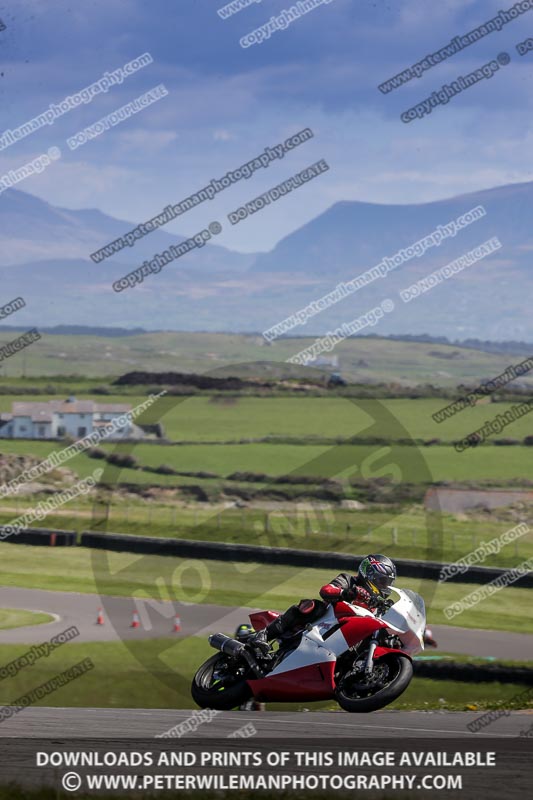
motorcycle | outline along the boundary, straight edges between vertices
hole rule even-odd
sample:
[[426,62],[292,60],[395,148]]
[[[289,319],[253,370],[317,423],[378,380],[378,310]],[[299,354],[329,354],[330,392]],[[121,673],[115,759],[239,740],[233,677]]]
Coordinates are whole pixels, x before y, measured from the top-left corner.
[[[193,678],[191,693],[194,700],[200,707],[227,711],[253,698],[261,702],[309,702],[335,699],[342,708],[349,712],[369,712],[385,707],[405,691],[413,677],[412,656],[424,649],[423,634],[427,623],[423,598],[414,591],[393,588],[398,599],[381,600],[373,611],[343,601],[330,605],[319,619],[302,630],[286,634],[278,640],[279,647],[266,652],[249,637],[250,641],[238,641],[222,633],[209,636],[209,644],[218,651],[200,667]],[[271,610],[250,614],[250,620],[255,631],[262,629],[279,615]]]

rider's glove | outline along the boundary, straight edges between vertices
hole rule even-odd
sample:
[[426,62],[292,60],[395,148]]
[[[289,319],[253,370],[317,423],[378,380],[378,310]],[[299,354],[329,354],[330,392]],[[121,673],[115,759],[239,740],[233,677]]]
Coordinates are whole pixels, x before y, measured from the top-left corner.
[[371,594],[365,589],[361,587],[355,587],[352,589],[346,590],[344,594],[346,599],[350,601],[369,606],[372,604],[373,600]]
[[378,598],[376,605],[378,614],[384,614],[391,608],[394,603],[394,601],[390,599],[386,599]]

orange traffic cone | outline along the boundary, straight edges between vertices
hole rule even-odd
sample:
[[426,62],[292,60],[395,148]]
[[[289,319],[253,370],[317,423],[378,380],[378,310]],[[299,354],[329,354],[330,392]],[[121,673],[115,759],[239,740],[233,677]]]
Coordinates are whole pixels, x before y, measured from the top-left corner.
[[139,615],[137,611],[134,611],[131,626],[131,628],[139,628],[140,626]]
[[100,607],[98,610],[96,624],[99,625],[103,625],[104,623],[104,617],[102,608]]
[[174,621],[173,631],[176,632],[180,632],[181,630],[181,621],[180,617],[176,614]]

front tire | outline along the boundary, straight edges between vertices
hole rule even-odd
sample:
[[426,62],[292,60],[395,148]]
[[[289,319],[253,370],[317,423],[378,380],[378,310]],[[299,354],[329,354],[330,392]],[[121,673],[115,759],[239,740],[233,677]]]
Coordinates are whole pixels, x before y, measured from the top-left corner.
[[205,662],[198,670],[193,679],[191,687],[191,694],[195,702],[202,708],[210,708],[216,710],[230,710],[242,704],[253,695],[243,675],[246,668],[237,668],[234,660],[230,663],[230,659],[222,653],[217,653]]
[[411,661],[407,656],[399,654],[390,654],[379,659],[374,665],[374,669],[384,682],[383,687],[372,693],[372,684],[365,685],[363,672],[349,673],[341,679],[335,694],[337,702],[347,712],[368,712],[380,709],[388,705],[400,696],[407,688],[413,676],[413,667]]

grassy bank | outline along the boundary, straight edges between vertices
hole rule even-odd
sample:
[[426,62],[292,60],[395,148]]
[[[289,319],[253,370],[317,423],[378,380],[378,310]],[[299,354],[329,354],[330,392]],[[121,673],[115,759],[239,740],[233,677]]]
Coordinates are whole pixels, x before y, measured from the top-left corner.
[[[3,565],[2,585],[124,596],[148,596],[156,599],[235,606],[270,607],[281,610],[289,606],[297,598],[316,595],[318,588],[331,579],[333,570],[305,569],[282,566],[172,558],[100,551],[81,548],[40,548],[0,543],[0,555]],[[454,618],[454,624],[463,627],[491,629],[533,633],[533,620],[530,613],[530,590],[509,586]],[[432,623],[448,624],[443,609],[480,587],[472,584],[454,583],[437,584],[431,581],[404,579],[400,577],[397,585],[418,591],[428,603],[428,617]]]
[[[39,524],[45,527],[73,530],[79,533],[87,530],[169,538],[175,538],[326,551],[350,552],[360,554],[370,550],[385,551],[390,557],[453,562],[473,551],[482,542],[495,538],[516,525],[516,518],[508,513],[474,514],[459,519],[451,514],[427,514],[420,504],[365,507],[357,511],[345,509],[334,503],[301,501],[281,504],[266,500],[254,502],[240,508],[230,504],[188,503],[156,491],[147,498],[114,495],[108,504],[97,505],[82,496],[71,501],[56,513],[50,514]],[[483,565],[505,568],[515,566],[533,555],[533,530],[484,558]],[[0,523],[7,523],[46,498],[44,494],[27,500],[7,498],[0,502]]]
[[43,624],[53,621],[53,617],[47,613],[41,612],[37,612],[21,609],[12,609],[0,608],[0,630],[5,630],[27,626],[31,626]]
[[[196,708],[189,694],[190,682],[195,671],[213,652],[205,640],[192,637],[177,643],[176,638],[123,643],[70,643],[29,667],[22,669],[15,678],[8,678],[0,682],[0,704],[8,704],[83,659],[90,658],[94,664],[94,669],[42,699],[37,705],[57,707],[170,708]],[[407,690],[390,708],[408,710],[467,710],[470,705],[480,709],[499,708],[529,708],[533,703],[533,690],[525,695],[526,687],[519,684],[481,683],[477,684],[414,678]],[[8,663],[25,651],[24,646],[0,645],[0,664]],[[269,708],[281,710],[299,710],[307,704],[269,704]],[[307,705],[313,710],[339,708],[334,701]]]

